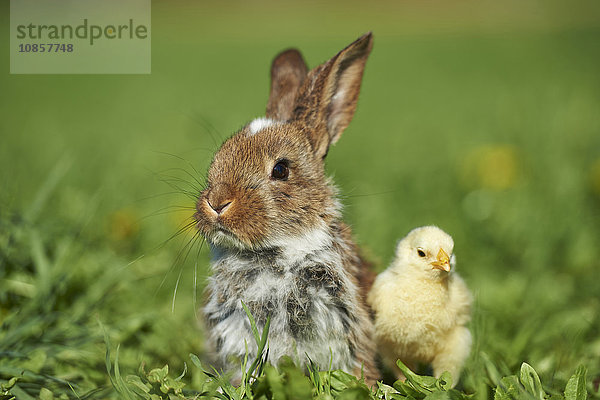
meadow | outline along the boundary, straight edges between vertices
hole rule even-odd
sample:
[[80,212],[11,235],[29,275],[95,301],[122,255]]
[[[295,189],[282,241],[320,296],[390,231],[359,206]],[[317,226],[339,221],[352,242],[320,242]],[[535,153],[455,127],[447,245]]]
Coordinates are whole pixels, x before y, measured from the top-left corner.
[[[209,3],[177,1],[152,3],[152,73],[148,75],[9,75],[8,2],[2,2],[0,58],[0,399],[193,398],[284,398],[487,399],[600,398],[600,39],[600,5],[594,1],[458,2],[262,2]],[[382,271],[392,258],[396,241],[417,225],[436,224],[454,236],[459,271],[474,294],[473,349],[457,391],[448,389],[447,383],[415,375],[406,383],[385,382],[375,392],[338,371],[312,372],[307,378],[291,364],[277,370],[256,360],[258,380],[229,388],[207,364],[199,309],[211,254],[192,230],[181,229],[190,219],[203,176],[219,143],[249,121],[264,114],[269,87],[270,61],[281,49],[299,47],[310,67],[324,61],[369,29],[376,35],[354,120],[327,157],[327,169],[340,189],[345,217],[367,257]]]

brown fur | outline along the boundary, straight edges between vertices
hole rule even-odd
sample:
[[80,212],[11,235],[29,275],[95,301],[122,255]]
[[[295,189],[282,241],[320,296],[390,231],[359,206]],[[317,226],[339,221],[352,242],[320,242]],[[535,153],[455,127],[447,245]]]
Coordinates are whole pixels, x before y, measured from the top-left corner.
[[291,118],[299,88],[304,81],[308,72],[308,69],[300,53],[294,49],[290,49],[279,54],[273,61],[271,71],[271,89],[267,106],[266,117],[286,121]]
[[[271,70],[272,81],[266,116],[276,121],[257,132],[251,132],[248,125],[223,144],[215,156],[208,172],[208,184],[198,200],[196,217],[198,230],[214,245],[236,248],[240,258],[247,252],[250,257],[268,252],[277,238],[295,237],[314,227],[325,227],[332,238],[353,287],[349,293],[357,292],[349,319],[353,325],[349,331],[351,351],[364,365],[365,376],[371,384],[380,376],[374,362],[373,328],[365,300],[374,276],[368,265],[359,255],[358,248],[351,238],[351,231],[341,220],[335,189],[325,175],[323,160],[331,144],[335,143],[352,119],[356,106],[366,60],[372,47],[372,35],[368,33],[351,44],[328,61],[308,72],[300,52],[289,49],[276,57]],[[316,266],[304,272],[315,281],[323,281],[332,294],[347,288],[338,288],[339,279]],[[277,162],[286,162],[289,168],[289,177],[284,180],[271,179],[271,171]],[[234,287],[243,288],[243,280]]]

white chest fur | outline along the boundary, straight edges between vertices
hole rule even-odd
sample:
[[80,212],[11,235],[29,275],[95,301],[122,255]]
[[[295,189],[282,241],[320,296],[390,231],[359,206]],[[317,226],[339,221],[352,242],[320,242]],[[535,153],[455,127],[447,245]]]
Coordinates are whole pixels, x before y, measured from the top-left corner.
[[220,362],[226,367],[230,357],[244,357],[246,350],[246,344],[251,357],[256,354],[256,345],[252,336],[248,319],[241,305],[241,300],[248,306],[261,330],[269,316],[271,320],[269,336],[269,360],[276,364],[280,357],[286,355],[290,356],[300,365],[307,364],[306,354],[323,369],[329,366],[331,355],[333,368],[339,368],[349,371],[356,367],[352,347],[349,342],[349,332],[354,324],[357,290],[345,271],[333,240],[320,230],[287,243],[278,243],[277,247],[261,252],[217,252],[213,261],[214,273],[208,284],[209,296],[204,312],[210,331],[210,337]]

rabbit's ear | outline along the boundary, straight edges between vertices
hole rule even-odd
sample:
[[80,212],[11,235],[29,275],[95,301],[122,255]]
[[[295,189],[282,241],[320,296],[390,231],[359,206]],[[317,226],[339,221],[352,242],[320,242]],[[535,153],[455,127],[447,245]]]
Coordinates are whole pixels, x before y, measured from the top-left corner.
[[279,54],[273,61],[271,69],[271,88],[265,117],[274,119],[287,121],[291,118],[295,105],[295,100],[299,89],[307,74],[308,69],[299,51],[295,49],[289,49]]
[[373,38],[371,31],[352,43],[328,61],[310,71],[298,94],[295,106],[293,119],[305,124],[314,150],[318,156],[325,157],[330,145],[336,142],[353,117],[357,103],[365,64],[372,47]]

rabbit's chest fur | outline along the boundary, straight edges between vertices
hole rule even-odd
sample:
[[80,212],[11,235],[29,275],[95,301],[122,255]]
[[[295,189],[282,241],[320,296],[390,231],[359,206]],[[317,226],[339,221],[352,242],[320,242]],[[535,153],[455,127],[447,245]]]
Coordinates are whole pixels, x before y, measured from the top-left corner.
[[243,357],[247,348],[251,356],[256,354],[256,346],[247,316],[242,308],[241,301],[246,304],[256,320],[260,331],[270,316],[269,347],[269,360],[276,364],[281,356],[288,355],[301,365],[307,363],[306,354],[323,368],[327,368],[333,353],[332,367],[350,370],[356,367],[350,336],[356,324],[355,311],[358,290],[343,267],[343,260],[338,248],[341,244],[331,237],[321,237],[317,246],[301,251],[291,243],[258,252],[215,252],[213,263],[214,274],[209,280],[207,301],[204,311],[217,357],[225,365],[231,356]]

